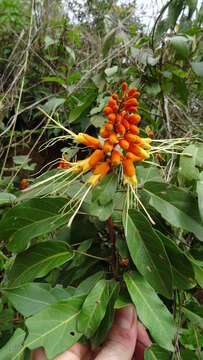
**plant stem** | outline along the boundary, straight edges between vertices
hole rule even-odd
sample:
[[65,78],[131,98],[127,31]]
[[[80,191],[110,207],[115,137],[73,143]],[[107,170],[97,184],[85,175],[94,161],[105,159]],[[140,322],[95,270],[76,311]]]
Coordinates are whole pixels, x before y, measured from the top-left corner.
[[115,237],[114,226],[112,218],[112,215],[111,215],[108,220],[108,227],[109,235],[111,246],[111,264],[113,273],[116,280],[118,279],[118,264],[116,252],[115,243]]

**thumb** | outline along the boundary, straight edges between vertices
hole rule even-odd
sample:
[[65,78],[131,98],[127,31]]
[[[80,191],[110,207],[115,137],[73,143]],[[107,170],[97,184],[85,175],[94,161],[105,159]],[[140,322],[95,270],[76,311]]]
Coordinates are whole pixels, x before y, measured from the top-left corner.
[[117,310],[114,321],[109,333],[106,341],[102,349],[99,354],[96,358],[96,360],[130,360],[132,359],[135,348],[137,336],[137,319],[134,306],[132,305],[127,306],[127,307]]

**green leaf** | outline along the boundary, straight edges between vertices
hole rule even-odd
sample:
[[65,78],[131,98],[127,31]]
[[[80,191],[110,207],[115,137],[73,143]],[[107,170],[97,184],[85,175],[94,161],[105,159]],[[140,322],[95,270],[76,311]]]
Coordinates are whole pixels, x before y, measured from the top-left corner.
[[194,273],[193,268],[191,263],[185,255],[183,251],[176,245],[174,241],[173,241],[157,230],[156,232],[157,234],[161,239],[165,247],[168,256],[172,267],[173,277],[173,287],[184,290],[185,289],[189,289],[195,286]]
[[9,288],[18,286],[24,283],[29,282],[37,278],[45,276],[47,273],[56,267],[58,267],[73,258],[73,253],[67,250],[67,245],[65,242],[53,241],[42,242],[31,247],[27,250],[19,254],[16,258],[13,265],[7,274],[8,280],[8,286]]
[[154,288],[161,294],[165,296],[170,298],[172,295],[172,275],[171,266],[166,253],[164,246],[149,222],[142,213],[135,210],[129,210],[127,223],[127,227],[125,227],[125,231],[126,239],[130,254],[133,261],[139,271]]
[[[18,328],[19,329],[16,329],[14,333],[7,343],[0,349],[0,359],[3,360],[13,360],[16,353],[20,352],[22,348],[22,344],[24,340],[26,333],[22,329]],[[17,360],[21,360],[21,357],[19,357],[15,359]]]
[[195,279],[196,279],[198,284],[199,284],[202,289],[203,287],[203,268],[199,266],[195,265],[193,265],[194,270],[195,274]]
[[147,168],[143,166],[137,166],[136,169],[136,173],[139,185],[141,186],[144,185],[145,182],[152,181],[162,181],[162,179],[160,171],[157,167],[151,166],[147,167]]
[[198,0],[186,0],[187,5],[189,6],[189,10],[188,19],[192,19],[191,18],[197,6],[198,2]]
[[114,66],[110,68],[106,68],[105,70],[105,74],[108,76],[106,77],[110,77],[116,74],[118,70],[118,66]]
[[90,119],[90,123],[97,128],[99,128],[104,127],[105,121],[106,123],[106,118],[104,116],[100,115],[94,115],[96,116],[92,116]]
[[65,48],[71,59],[72,59],[73,63],[75,63],[76,57],[75,59],[75,54],[74,50],[67,46],[65,46]]
[[194,324],[200,327],[201,328],[203,328],[203,310],[202,306],[199,305],[195,303],[193,303],[186,306],[187,307],[182,307],[181,310],[183,312],[187,319],[188,319]]
[[203,240],[203,228],[199,214],[198,210],[197,201],[193,198],[191,194],[185,190],[174,186],[163,183],[153,182],[149,182],[144,185],[144,190],[151,196],[150,201],[150,205],[156,209],[162,216],[162,217],[172,225],[194,233],[199,240]]
[[203,221],[203,173],[202,171],[200,175],[200,179],[197,183],[197,187],[198,201],[199,210],[202,221]]
[[[198,148],[197,146],[192,144],[186,147],[180,157],[179,171],[181,175],[181,176],[185,177],[188,181],[197,180],[199,179],[199,171],[196,167],[197,163],[196,161],[198,153]],[[191,157],[188,156],[190,153]]]
[[172,1],[169,6],[168,17],[168,22],[170,27],[173,28],[176,24],[176,22],[183,8],[184,2],[183,0],[174,0],[176,1]]
[[16,196],[10,193],[4,192],[0,192],[0,206],[3,205],[10,205],[14,203],[16,199]]
[[109,218],[113,211],[114,205],[113,201],[111,201],[107,204],[103,206],[97,202],[92,202],[89,207],[88,211],[89,215],[98,217],[101,222],[105,221]]
[[107,281],[103,279],[100,279],[90,292],[85,301],[82,307],[81,312],[78,318],[77,328],[79,332],[83,333],[89,339],[96,331],[105,315],[106,310],[109,299],[109,287]]
[[[32,350],[41,346],[43,346],[45,350],[48,360],[54,359],[55,357],[69,348],[79,340],[82,334],[78,333],[76,326],[77,318],[80,312],[81,307],[84,300],[84,296],[76,296],[71,298],[64,301],[60,301],[54,304],[48,306],[32,317],[26,320],[26,325],[28,329],[29,333],[24,346]],[[17,355],[11,360],[17,360],[18,352]]]
[[195,73],[197,76],[203,77],[203,62],[192,62],[191,65],[192,69]]
[[124,274],[124,279],[133,302],[135,304],[137,313],[140,319],[150,332],[152,336],[158,344],[166,350],[173,351],[174,349],[172,342],[176,332],[174,325],[173,318],[167,308],[162,302],[157,295],[153,288],[146,282],[142,276],[135,272],[134,272]]
[[191,40],[190,39],[186,37],[181,35],[176,35],[178,36],[172,36],[169,40],[171,44],[174,49],[177,56],[182,59],[187,59],[190,53],[191,44]]
[[161,91],[161,87],[160,87],[159,83],[151,83],[150,85],[146,85],[145,89],[147,94],[148,95],[154,97],[158,95]]
[[50,232],[55,230],[59,227],[67,223],[70,216],[70,214],[61,215],[59,212],[65,204],[66,204],[67,200],[62,198],[35,198],[18,205],[11,209],[5,214],[0,222],[0,240],[9,240],[8,248],[10,251],[17,252],[22,251],[27,245],[30,240],[38,236],[43,235]]
[[50,304],[52,304],[60,300],[65,300],[69,297],[73,295],[73,291],[63,288],[59,285],[54,288],[51,288],[51,285],[47,283],[28,283],[12,289],[7,289],[3,291],[9,300],[13,305],[18,312],[27,317],[34,314],[38,312],[43,308]]
[[69,123],[72,123],[76,121],[82,114],[92,103],[94,100],[96,96],[96,94],[94,93],[92,93],[86,97],[86,101],[80,105],[76,107],[72,110],[71,111],[69,115]]
[[100,271],[88,277],[80,283],[75,292],[75,295],[84,294],[86,294],[90,292],[92,288],[96,285],[96,283],[104,277],[104,271]]
[[113,321],[114,317],[115,310],[114,309],[114,305],[117,298],[120,290],[120,286],[118,282],[115,282],[115,280],[111,280],[109,283],[110,290],[109,293],[109,301],[107,307],[105,316],[102,321],[93,338],[91,341],[92,348],[94,349],[101,345],[104,341],[109,331]]
[[163,349],[157,345],[156,344],[152,344],[150,347],[146,348],[145,352],[144,353],[144,360],[170,360],[171,358],[171,353]]
[[[59,98],[53,97],[55,98],[52,98],[45,103],[42,107],[48,114],[55,110],[61,105],[65,103],[66,99],[64,98]],[[52,78],[52,82],[56,82],[58,83],[60,79],[58,81],[57,78]]]
[[100,204],[103,205],[107,205],[114,197],[115,192],[117,187],[118,179],[118,178],[117,174],[112,173],[107,175],[99,182],[99,183],[95,188],[93,192],[92,193],[92,201],[96,201]]

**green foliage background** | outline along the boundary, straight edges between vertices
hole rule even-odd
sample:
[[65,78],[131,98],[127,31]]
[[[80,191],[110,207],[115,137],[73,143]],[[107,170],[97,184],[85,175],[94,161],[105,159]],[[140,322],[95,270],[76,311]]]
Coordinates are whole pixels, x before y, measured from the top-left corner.
[[[86,1],[82,7],[75,1],[66,1],[66,11],[60,1],[26,1],[0,0],[0,146],[1,162],[0,185],[0,268],[1,272],[0,327],[0,359],[5,360],[29,358],[30,350],[44,345],[48,359],[52,359],[79,340],[90,342],[93,348],[102,343],[112,323],[115,310],[131,302],[135,303],[138,315],[149,331],[153,342],[152,347],[145,352],[145,359],[202,359],[202,306],[203,263],[202,254],[203,226],[203,148],[201,135],[203,71],[203,52],[202,29],[203,7],[198,8],[196,0],[173,0],[166,2],[155,20],[151,32],[147,32],[135,10],[133,0],[121,6],[115,1],[96,0]],[[182,155],[166,153],[161,163],[154,157],[157,166],[141,163],[137,167],[139,197],[156,223],[153,227],[141,209],[130,209],[127,220],[128,232],[124,231],[126,220],[121,218],[126,195],[117,190],[117,174],[109,174],[86,200],[69,230],[66,225],[70,217],[67,213],[62,217],[60,211],[81,185],[79,181],[73,186],[61,190],[56,181],[40,190],[22,194],[20,184],[21,178],[27,178],[30,183],[36,182],[36,173],[40,171],[43,180],[57,172],[55,168],[62,153],[69,159],[84,158],[88,153],[66,141],[55,142],[55,138],[64,134],[39,112],[39,106],[66,127],[76,132],[83,131],[95,136],[105,120],[102,110],[112,92],[117,90],[124,80],[141,91],[139,107],[142,118],[142,128],[150,127],[156,139],[189,138],[187,145],[180,150]],[[108,219],[112,216],[114,225],[115,247],[110,242]],[[66,338],[60,336],[63,332],[67,334]],[[46,147],[47,140],[51,146]]]

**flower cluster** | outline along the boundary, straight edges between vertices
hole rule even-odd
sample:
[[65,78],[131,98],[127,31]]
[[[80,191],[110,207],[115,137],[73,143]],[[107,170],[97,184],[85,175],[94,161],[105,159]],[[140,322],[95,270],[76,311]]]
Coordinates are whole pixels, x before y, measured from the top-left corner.
[[75,173],[80,172],[85,173],[91,170],[92,174],[86,182],[94,186],[112,169],[118,167],[122,164],[124,175],[124,184],[137,185],[137,181],[135,169],[135,164],[149,158],[149,154],[151,138],[143,138],[139,136],[139,130],[138,125],[142,119],[137,112],[138,108],[138,101],[137,99],[140,94],[135,87],[131,88],[127,93],[128,84],[124,82],[121,88],[122,96],[120,100],[118,94],[114,93],[109,99],[108,104],[104,109],[104,114],[108,117],[104,127],[100,129],[100,133],[101,139],[96,138],[83,133],[73,136],[76,141],[96,150],[87,158],[73,163],[65,163],[64,166],[60,165],[60,167],[65,167],[72,166],[72,171]]

